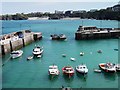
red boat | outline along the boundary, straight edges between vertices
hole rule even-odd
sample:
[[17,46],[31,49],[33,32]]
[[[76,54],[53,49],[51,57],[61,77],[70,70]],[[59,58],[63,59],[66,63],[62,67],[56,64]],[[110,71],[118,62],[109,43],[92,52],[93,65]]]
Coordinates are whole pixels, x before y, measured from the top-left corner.
[[116,70],[115,66],[111,63],[101,63],[100,62],[99,67],[106,72],[114,72],[112,73],[116,72]]
[[69,78],[74,75],[74,71],[73,67],[69,66],[66,66],[62,68],[63,74],[67,75],[68,77],[69,75]]

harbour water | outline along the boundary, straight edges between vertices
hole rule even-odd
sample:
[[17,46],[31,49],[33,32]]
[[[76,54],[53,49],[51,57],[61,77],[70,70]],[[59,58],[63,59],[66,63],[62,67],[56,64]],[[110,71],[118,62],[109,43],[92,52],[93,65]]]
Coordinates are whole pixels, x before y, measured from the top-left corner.
[[[120,73],[111,74],[109,73],[96,73],[92,70],[95,68],[99,68],[97,64],[104,62],[109,62],[118,63],[118,52],[113,50],[117,48],[118,48],[118,39],[114,39],[92,40],[87,40],[76,41],[74,37],[74,34],[80,24],[81,26],[83,21],[83,25],[88,26],[94,26],[107,28],[118,28],[118,22],[116,21],[110,21],[101,20],[103,21],[95,20],[90,20],[84,19],[86,20],[35,20],[27,21],[29,20],[17,21],[3,21],[2,24],[3,29],[2,33],[5,34],[12,32],[26,29],[30,29],[35,32],[42,32],[43,36],[43,39],[39,41],[35,42],[21,49],[24,51],[22,57],[15,59],[9,59],[10,55],[8,54],[3,57],[2,58],[3,63],[6,62],[4,66],[2,68],[2,80],[3,78],[2,84],[3,88],[60,88],[62,85],[66,87],[79,88],[118,88],[118,78],[120,75]],[[75,68],[78,64],[80,64],[82,63],[86,64],[89,70],[86,79],[81,75],[75,72],[74,77],[70,79],[67,79],[69,78],[63,76],[62,72],[62,68],[66,65],[70,65]],[[37,59],[33,59],[29,61],[27,61],[27,57],[32,54],[32,51],[36,43],[37,46],[38,45],[43,46],[44,51],[43,56],[42,58]],[[48,69],[49,65],[53,65],[51,64],[57,64],[60,71],[60,75],[56,78],[50,80],[48,76]],[[59,34],[62,33],[66,35],[67,37],[67,41],[54,41],[50,40],[50,35],[53,34]],[[81,51],[85,53],[84,56],[79,56]],[[70,58],[72,57],[76,58],[76,61],[71,61]],[[104,52],[100,54],[98,53],[97,52],[100,49]],[[66,54],[66,57],[62,57],[62,54]]]

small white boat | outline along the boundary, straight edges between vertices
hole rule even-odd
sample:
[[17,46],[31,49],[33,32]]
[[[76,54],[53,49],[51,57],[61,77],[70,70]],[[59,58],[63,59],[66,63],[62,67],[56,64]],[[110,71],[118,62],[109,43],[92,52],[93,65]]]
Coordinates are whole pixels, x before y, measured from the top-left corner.
[[21,56],[22,56],[23,52],[22,50],[18,50],[11,52],[10,56],[11,54],[11,58],[14,58],[12,59],[17,58]]
[[49,66],[49,69],[48,74],[53,76],[58,75],[59,75],[60,71],[59,73],[58,67],[59,66],[57,66],[53,64],[54,65]]
[[80,56],[83,56],[84,54],[84,52],[80,52]]
[[94,72],[101,73],[101,70],[99,69],[94,69]]
[[101,53],[102,53],[102,50],[99,50],[96,52]]
[[114,64],[112,63],[108,63],[110,62],[106,63],[101,63],[100,62],[99,67],[106,72],[112,72],[110,73],[114,72],[112,73],[116,72],[116,69]]
[[83,74],[87,74],[88,73],[88,69],[86,65],[84,64],[79,64],[81,65],[76,66],[76,71]]
[[66,54],[62,54],[62,57],[66,57]]
[[28,55],[27,60],[29,60],[33,59],[33,56],[29,56]]
[[71,57],[70,59],[71,61],[75,61],[76,59]]

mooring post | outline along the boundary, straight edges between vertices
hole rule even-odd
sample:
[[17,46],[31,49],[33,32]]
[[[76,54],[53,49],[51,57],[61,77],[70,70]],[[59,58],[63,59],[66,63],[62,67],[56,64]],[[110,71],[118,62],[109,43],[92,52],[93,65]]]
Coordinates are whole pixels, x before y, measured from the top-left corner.
[[2,56],[3,55],[5,55],[4,45],[1,45]]
[[10,41],[10,45],[11,53],[13,50],[11,39]]

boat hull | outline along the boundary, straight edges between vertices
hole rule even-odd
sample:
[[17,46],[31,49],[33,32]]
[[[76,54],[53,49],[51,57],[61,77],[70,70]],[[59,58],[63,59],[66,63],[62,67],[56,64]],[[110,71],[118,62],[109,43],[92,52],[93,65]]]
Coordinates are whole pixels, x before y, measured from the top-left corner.
[[65,40],[66,38],[65,34],[64,36],[58,35],[50,35],[52,40]]
[[63,74],[69,77],[69,78],[73,76],[75,74],[73,73],[67,73],[63,72]]
[[52,40],[65,40],[67,38],[53,38],[52,36]]
[[13,59],[21,57],[23,53],[23,51],[19,50],[20,53],[16,55],[17,54],[11,54],[11,58]]
[[117,67],[116,72],[120,72],[120,68],[118,69]]
[[36,57],[40,56],[38,55],[42,56],[43,52],[43,49],[42,51],[38,53],[34,53],[33,51],[33,55]]
[[76,69],[77,72],[83,74],[87,74],[89,72],[85,71],[81,71]]
[[115,73],[116,72],[115,68],[114,70],[107,69],[102,66],[103,65],[105,64],[99,64],[99,68],[104,71],[108,73]]

